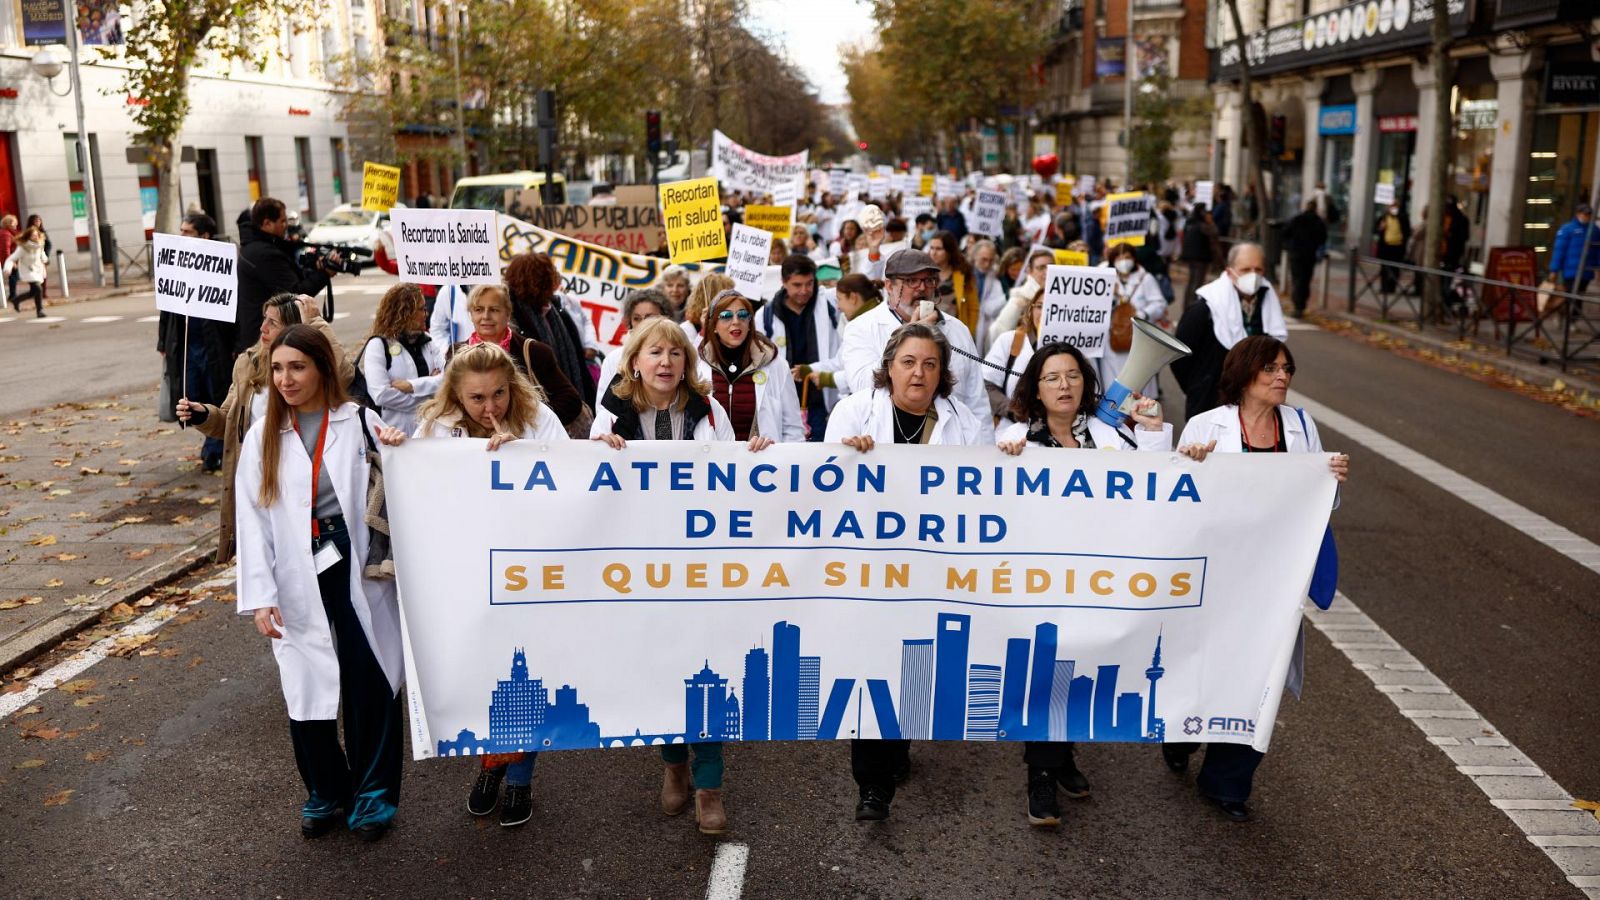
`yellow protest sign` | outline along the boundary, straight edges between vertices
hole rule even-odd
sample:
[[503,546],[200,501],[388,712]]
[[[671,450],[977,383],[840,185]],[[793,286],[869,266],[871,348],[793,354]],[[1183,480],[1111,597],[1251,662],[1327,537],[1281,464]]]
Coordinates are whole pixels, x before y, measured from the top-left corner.
[[1077,251],[1065,249],[1054,249],[1055,264],[1059,265],[1080,266],[1089,266],[1088,254],[1083,251]]
[[1075,179],[1069,176],[1064,176],[1056,183],[1056,206],[1061,207],[1070,206],[1073,201],[1073,191],[1076,183]]
[[1140,192],[1110,194],[1105,201],[1106,218],[1105,235],[1105,245],[1110,246],[1117,243],[1126,243],[1136,246],[1142,246],[1149,226],[1154,204],[1154,196]]
[[932,175],[922,175],[920,178],[919,190],[918,192],[919,196],[932,196],[935,190],[936,176]]
[[396,203],[398,199],[401,171],[398,167],[379,164],[368,161],[363,163],[362,209],[384,212],[388,212]]
[[726,238],[722,228],[717,178],[712,177],[697,179],[660,185],[659,200],[673,263],[697,262],[726,256]]
[[787,206],[746,205],[743,209],[743,223],[750,227],[773,234],[786,240],[789,238],[792,229],[791,222],[792,208]]

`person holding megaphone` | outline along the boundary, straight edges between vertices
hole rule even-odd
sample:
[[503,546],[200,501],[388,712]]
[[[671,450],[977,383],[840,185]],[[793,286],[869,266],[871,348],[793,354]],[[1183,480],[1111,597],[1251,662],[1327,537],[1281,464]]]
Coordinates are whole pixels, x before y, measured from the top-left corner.
[[1227,267],[1221,276],[1200,288],[1197,295],[1203,302],[1188,305],[1179,323],[1175,337],[1193,351],[1189,357],[1172,363],[1172,371],[1186,395],[1186,418],[1191,419],[1218,406],[1216,395],[1225,357],[1234,346],[1247,337],[1265,334],[1285,342],[1288,335],[1279,297],[1265,275],[1265,252],[1259,244],[1242,242],[1234,245],[1227,255]]

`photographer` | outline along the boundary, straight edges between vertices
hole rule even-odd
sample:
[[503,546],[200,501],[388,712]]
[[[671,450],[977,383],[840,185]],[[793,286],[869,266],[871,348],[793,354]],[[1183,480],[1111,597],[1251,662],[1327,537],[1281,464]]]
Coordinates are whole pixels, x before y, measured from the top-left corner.
[[260,329],[263,304],[271,297],[280,293],[316,295],[328,286],[330,277],[339,271],[340,257],[336,252],[314,258],[314,270],[302,270],[296,261],[299,246],[287,238],[289,223],[285,205],[278,200],[264,196],[238,219],[240,238],[239,263],[239,309],[233,350],[235,354],[242,352],[255,342]]

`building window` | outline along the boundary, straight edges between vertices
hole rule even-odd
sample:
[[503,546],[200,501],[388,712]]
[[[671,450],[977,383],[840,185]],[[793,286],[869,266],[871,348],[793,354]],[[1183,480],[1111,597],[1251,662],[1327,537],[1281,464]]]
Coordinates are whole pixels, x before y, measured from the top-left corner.
[[315,216],[313,201],[313,171],[310,139],[306,137],[296,137],[295,141],[296,155],[297,194],[298,206],[302,220],[309,223]]
[[267,187],[265,175],[264,149],[261,136],[245,136],[247,176],[251,203],[253,203],[266,195]]
[[347,200],[344,186],[346,171],[346,159],[345,142],[343,138],[334,137],[330,142],[332,173],[333,195],[335,204],[344,204]]

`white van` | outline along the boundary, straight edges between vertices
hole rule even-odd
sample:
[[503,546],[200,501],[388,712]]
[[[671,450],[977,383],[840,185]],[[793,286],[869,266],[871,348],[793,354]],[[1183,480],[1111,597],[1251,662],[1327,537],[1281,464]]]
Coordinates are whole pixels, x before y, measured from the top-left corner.
[[[449,206],[458,209],[491,209],[502,213],[506,211],[506,190],[519,192],[545,185],[545,173],[524,170],[515,172],[462,178],[456,182]],[[566,203],[566,180],[564,174],[554,174],[553,195],[546,191],[545,204],[561,205]]]

